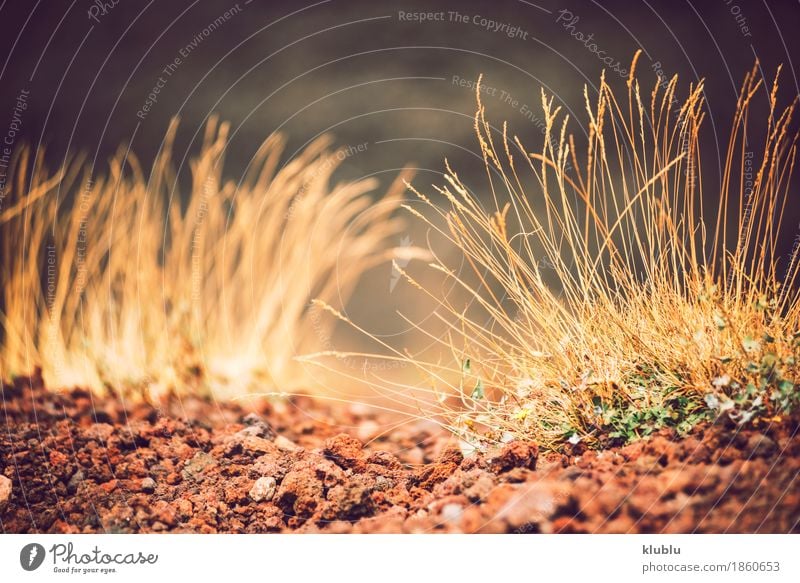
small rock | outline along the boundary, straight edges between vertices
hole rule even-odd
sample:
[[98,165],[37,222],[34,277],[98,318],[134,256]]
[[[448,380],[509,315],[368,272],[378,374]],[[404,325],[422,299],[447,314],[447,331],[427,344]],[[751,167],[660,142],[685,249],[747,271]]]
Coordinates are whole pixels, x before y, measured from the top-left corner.
[[358,428],[357,433],[358,439],[364,442],[369,442],[379,434],[380,430],[380,425],[372,420],[363,421]]
[[392,469],[400,469],[402,466],[401,462],[391,453],[384,451],[375,451],[368,457],[367,462],[371,464],[375,464],[381,466]]
[[388,478],[384,476],[379,475],[375,477],[375,491],[382,491],[387,490],[393,487],[394,485],[393,481]]
[[441,509],[441,514],[443,521],[456,526],[460,524],[463,514],[463,509],[461,505],[452,503],[446,505]]
[[178,521],[176,510],[170,504],[163,500],[159,500],[154,503],[152,507],[152,517],[154,520],[162,523],[168,527],[172,527],[176,525]]
[[270,501],[274,496],[277,486],[276,479],[270,476],[265,476],[258,479],[254,484],[249,493],[250,498],[256,502],[265,501]]
[[[244,449],[253,452],[261,454],[274,451],[274,447],[273,443],[262,437],[259,437],[255,435],[245,434],[241,442]],[[251,428],[248,428],[238,433],[241,434]]]
[[506,472],[516,468],[526,468],[534,471],[538,455],[538,447],[536,444],[519,441],[515,441],[503,446],[501,450],[488,458],[489,467],[493,472],[498,473]]
[[175,504],[175,508],[179,516],[186,518],[191,516],[193,512],[193,507],[192,502],[184,498],[180,498]]
[[11,497],[12,491],[12,481],[4,475],[0,475],[0,514],[7,508]]
[[59,451],[55,450],[51,450],[49,453],[50,464],[56,468],[65,466],[69,461],[69,457],[63,453]]
[[187,461],[183,470],[182,470],[183,479],[197,478],[209,467],[216,465],[215,460],[207,453],[200,451],[190,460]]
[[67,487],[68,493],[73,494],[76,492],[85,478],[85,476],[82,470],[77,470],[72,476],[68,482]]
[[769,437],[760,433],[756,433],[749,438],[746,447],[748,454],[752,457],[766,457],[771,455],[776,452],[778,447],[776,443]]
[[242,423],[248,426],[252,426],[257,425],[260,423],[265,423],[261,417],[256,412],[251,412],[242,418]]
[[366,404],[359,402],[353,402],[349,407],[351,413],[356,416],[363,417],[369,415],[373,410]]
[[461,464],[464,458],[463,455],[459,449],[449,447],[444,449],[438,457],[435,463],[444,464],[453,464],[457,466]]
[[425,458],[424,451],[419,447],[414,447],[405,452],[403,457],[408,464],[415,465],[421,465],[425,463]]
[[531,470],[524,468],[516,467],[511,469],[503,474],[503,481],[510,483],[521,483],[526,481],[531,474]]
[[181,474],[176,472],[172,472],[167,475],[165,480],[167,484],[172,485],[176,485],[180,483],[182,479]]
[[114,427],[107,423],[95,423],[87,428],[86,427],[85,433],[86,437],[90,438],[102,443],[106,443],[114,432]]
[[155,491],[156,485],[155,480],[149,477],[147,477],[141,480],[140,487],[141,491],[147,493],[151,493]]
[[293,452],[301,448],[296,444],[287,438],[281,435],[279,435],[274,439],[274,443],[277,448],[282,451],[287,452]]
[[429,491],[433,489],[436,485],[446,481],[452,477],[457,468],[456,464],[450,462],[448,463],[435,463],[426,465],[419,468],[415,471],[412,479],[415,484],[421,488]]
[[342,468],[363,468],[365,456],[360,442],[346,434],[340,434],[325,441],[324,455]]
[[255,459],[250,467],[251,477],[256,478],[262,476],[272,476],[279,482],[289,470],[288,459],[278,458],[268,455],[264,455]]
[[302,466],[289,472],[283,479],[275,498],[277,504],[285,513],[302,518],[306,518],[312,515],[319,503],[324,497],[324,487],[312,467]]
[[250,413],[241,420],[247,426],[237,434],[244,435],[250,435],[261,438],[268,439],[274,439],[276,435],[269,423],[261,418],[257,413]]
[[495,485],[494,481],[490,475],[482,472],[478,475],[473,484],[464,490],[464,494],[471,502],[481,502],[486,499]]
[[374,505],[371,494],[375,486],[370,480],[362,475],[357,475],[346,483],[330,488],[327,493],[328,505],[323,515],[328,520],[340,519],[349,521],[371,515],[374,511]]
[[[540,481],[527,484],[519,489],[514,489],[506,485],[499,486],[490,494],[489,501],[494,497],[505,502],[497,505],[499,509],[496,514],[498,518],[505,519],[511,530],[522,529],[528,533],[533,525],[539,525],[543,522],[553,518],[560,506],[564,505],[569,497],[569,489],[563,482],[547,481]],[[508,496],[509,491],[513,494]]]

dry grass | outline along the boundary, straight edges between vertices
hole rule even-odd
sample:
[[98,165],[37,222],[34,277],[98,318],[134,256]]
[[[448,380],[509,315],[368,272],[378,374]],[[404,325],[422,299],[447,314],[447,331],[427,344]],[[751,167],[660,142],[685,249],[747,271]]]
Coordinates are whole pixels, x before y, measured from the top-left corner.
[[[542,91],[541,105],[547,127],[542,151],[528,154],[518,137],[493,134],[480,99],[475,124],[495,209],[487,211],[448,165],[447,185],[438,191],[449,202],[444,209],[419,192],[427,212],[407,209],[447,239],[462,255],[453,263],[430,263],[467,296],[468,302],[452,302],[438,289],[424,288],[403,272],[435,308],[444,336],[420,325],[418,329],[441,347],[441,356],[425,360],[385,345],[382,357],[411,363],[423,372],[423,387],[375,382],[398,406],[415,404],[474,446],[516,437],[534,439],[546,446],[633,439],[668,426],[684,432],[699,420],[724,415],[736,422],[763,422],[798,405],[800,311],[797,250],[781,263],[777,248],[797,148],[789,127],[795,103],[782,110],[777,103],[777,83],[765,87],[754,68],[745,78],[730,136],[720,193],[704,193],[699,134],[703,118],[702,84],[690,87],[685,102],[677,99],[677,78],[642,96],[633,61],[625,99],[619,99],[603,77],[593,102],[585,90],[588,141],[580,153],[568,131],[568,120]],[[759,96],[768,102],[766,133],[748,130],[748,114]],[[754,178],[750,190],[745,175],[751,161]]]
[[373,180],[330,186],[331,176],[340,159],[324,137],[282,166],[283,139],[275,135],[266,140],[251,161],[249,172],[238,184],[221,178],[229,126],[212,121],[207,128],[201,152],[191,165],[191,192],[181,197],[170,155],[177,124],[172,124],[150,175],[145,175],[135,158],[122,151],[111,161],[108,175],[92,181],[85,163],[77,158],[51,176],[42,165],[42,157],[25,150],[17,153],[0,217],[0,243],[2,250],[2,333],[0,351],[0,378],[6,379],[41,367],[46,385],[55,388],[77,385],[141,390],[143,394],[173,390],[214,391],[215,396],[238,395],[253,388],[286,391],[310,387],[293,355],[322,347],[319,339],[329,337],[331,323],[317,317],[312,327],[310,297],[342,302],[362,272],[392,257],[387,244],[400,227],[393,213],[402,201],[403,180],[398,180],[379,205],[367,194],[377,186]]

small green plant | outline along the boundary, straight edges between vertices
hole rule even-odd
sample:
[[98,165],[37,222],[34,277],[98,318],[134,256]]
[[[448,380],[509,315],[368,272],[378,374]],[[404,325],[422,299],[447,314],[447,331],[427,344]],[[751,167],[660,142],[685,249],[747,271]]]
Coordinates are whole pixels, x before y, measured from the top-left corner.
[[601,415],[602,423],[598,428],[598,435],[606,435],[613,440],[631,441],[648,436],[657,431],[664,428],[675,428],[679,434],[686,434],[700,421],[712,419],[712,415],[699,401],[683,396],[672,399],[667,398],[663,404],[651,406],[647,406],[637,402],[629,403],[619,403],[608,405],[599,400],[597,406]]
[[759,341],[747,335],[743,341],[741,358],[745,360],[744,373],[739,378],[735,379],[726,374],[713,380],[712,384],[721,392],[720,397],[710,393],[706,399],[707,406],[713,411],[726,416],[739,424],[744,424],[754,420],[774,418],[791,412],[800,405],[800,388],[797,383],[800,375],[797,364],[800,356],[800,333],[795,332],[790,338],[778,339],[766,333]]

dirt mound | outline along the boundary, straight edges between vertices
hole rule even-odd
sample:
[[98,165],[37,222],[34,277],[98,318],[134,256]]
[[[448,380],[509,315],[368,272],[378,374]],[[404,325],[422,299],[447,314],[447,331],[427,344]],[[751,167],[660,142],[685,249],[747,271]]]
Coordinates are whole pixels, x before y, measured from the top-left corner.
[[534,443],[514,442],[484,454],[463,457],[454,440],[431,423],[418,421],[403,423],[362,407],[333,407],[304,396],[280,403],[259,402],[250,408],[195,399],[175,399],[161,406],[125,404],[120,398],[99,398],[84,391],[49,393],[36,380],[23,379],[3,388],[3,429],[0,435],[0,528],[7,533],[48,532],[440,532],[769,532],[800,532],[800,440],[796,437],[800,418],[786,419],[758,430],[718,426],[701,426],[684,439],[664,431],[648,440],[605,451],[583,451],[579,443],[571,454],[541,453]]

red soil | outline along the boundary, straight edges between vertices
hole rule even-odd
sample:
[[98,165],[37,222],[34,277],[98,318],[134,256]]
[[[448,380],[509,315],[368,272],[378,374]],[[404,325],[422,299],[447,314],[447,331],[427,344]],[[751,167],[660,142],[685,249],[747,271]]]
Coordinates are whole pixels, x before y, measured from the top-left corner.
[[666,431],[647,440],[600,452],[575,450],[570,454],[541,453],[533,443],[513,442],[492,452],[463,457],[452,439],[431,423],[416,421],[403,424],[362,407],[333,407],[305,396],[274,405],[263,400],[249,409],[239,405],[214,403],[194,398],[170,401],[159,406],[123,403],[118,397],[99,398],[79,389],[64,393],[47,392],[36,380],[20,379],[2,389],[3,418],[0,436],[0,530],[7,533],[48,532],[515,532],[519,533],[554,532],[779,532],[800,532],[800,438],[800,415],[757,430],[714,425],[701,426],[683,440]]

